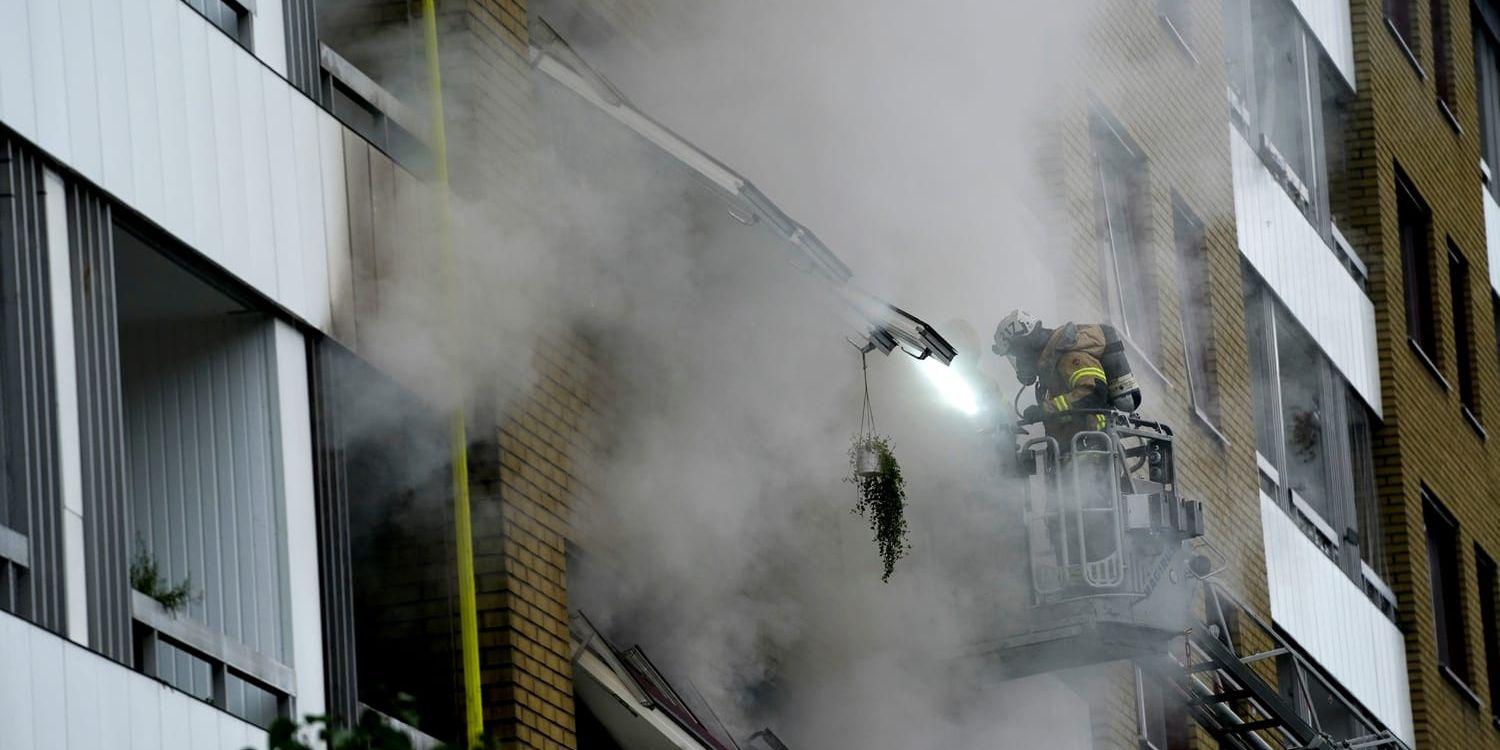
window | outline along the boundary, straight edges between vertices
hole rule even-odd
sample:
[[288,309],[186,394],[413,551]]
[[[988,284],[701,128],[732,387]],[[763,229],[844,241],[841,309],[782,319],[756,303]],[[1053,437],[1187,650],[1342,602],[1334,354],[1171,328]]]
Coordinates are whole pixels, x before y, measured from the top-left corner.
[[1098,231],[1105,289],[1110,317],[1123,334],[1149,357],[1157,356],[1159,327],[1149,249],[1139,235],[1145,200],[1145,161],[1116,126],[1101,115],[1094,118],[1097,177]]
[[1386,20],[1390,28],[1394,30],[1401,39],[1410,49],[1415,50],[1415,20],[1411,0],[1384,0],[1384,11]]
[[1246,326],[1257,442],[1263,490],[1289,514],[1313,541],[1364,590],[1370,575],[1377,579],[1377,590],[1385,587],[1379,579],[1384,570],[1373,458],[1373,415],[1361,397],[1345,380],[1312,339],[1270,293],[1249,266],[1244,267]]
[[1135,671],[1137,692],[1138,727],[1142,750],[1184,750],[1189,747],[1189,728],[1185,707],[1162,683],[1159,678],[1137,667]]
[[1426,532],[1427,551],[1438,662],[1440,667],[1462,683],[1467,680],[1467,656],[1462,597],[1459,528],[1455,519],[1423,488],[1423,515]]
[[1480,548],[1476,546],[1475,551],[1480,614],[1483,631],[1483,646],[1485,651],[1487,684],[1490,697],[1490,714],[1500,719],[1500,703],[1496,703],[1500,696],[1500,637],[1497,633],[1496,617],[1497,573],[1495,561]]
[[184,2],[206,18],[211,23],[248,50],[252,48],[252,37],[253,21],[249,10],[243,5],[233,0],[184,0]]
[[1430,24],[1432,40],[1433,63],[1437,102],[1439,106],[1455,127],[1457,123],[1452,106],[1454,99],[1448,20],[1448,0],[1429,0]]
[[1404,277],[1407,336],[1434,370],[1438,359],[1436,314],[1433,297],[1432,261],[1430,243],[1430,214],[1427,206],[1399,172],[1397,178],[1397,213]]
[[1179,272],[1180,311],[1185,361],[1189,390],[1193,405],[1198,414],[1212,424],[1217,418],[1216,388],[1213,377],[1214,361],[1210,274],[1203,226],[1174,195],[1173,207],[1174,221],[1174,235]]
[[1327,56],[1294,7],[1286,0],[1224,0],[1227,76],[1234,122],[1290,197],[1332,247],[1334,242],[1334,220],[1344,213],[1345,132],[1349,126],[1354,93],[1331,58]]
[[1455,367],[1460,399],[1469,419],[1476,420],[1478,409],[1473,358],[1472,315],[1469,287],[1470,283],[1468,265],[1450,240],[1448,248],[1448,263],[1450,294],[1453,306]]
[[[1481,156],[1490,169],[1500,167],[1500,10],[1494,0],[1478,0],[1471,7],[1476,90],[1476,106],[1480,127]],[[1493,196],[1500,200],[1500,180],[1492,175],[1487,181],[1487,187]]]

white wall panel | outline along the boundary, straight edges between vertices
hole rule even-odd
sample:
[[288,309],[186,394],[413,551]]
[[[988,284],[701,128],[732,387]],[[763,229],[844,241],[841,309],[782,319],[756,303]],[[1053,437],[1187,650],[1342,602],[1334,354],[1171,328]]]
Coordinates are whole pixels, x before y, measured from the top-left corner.
[[1402,633],[1366,598],[1362,590],[1314,545],[1275,502],[1262,493],[1260,499],[1272,619],[1389,728],[1410,745],[1414,736]]
[[36,127],[35,101],[32,89],[32,73],[28,10],[25,2],[0,2],[0,118],[21,132],[33,132]]
[[[131,142],[133,136],[129,114],[126,59],[122,0],[88,0],[93,24],[94,60],[98,94],[98,124],[102,163],[102,179],[120,199],[133,203],[136,199]],[[131,0],[129,10],[132,15],[136,14],[136,0]]]
[[1349,0],[1291,0],[1351,87],[1355,86],[1355,76]]
[[100,748],[129,748],[133,750],[241,750],[246,747],[265,747],[267,735],[260,729],[9,614],[0,612],[0,748],[7,750],[96,750]]
[[1489,278],[1492,290],[1500,295],[1500,206],[1490,192],[1481,185],[1480,187],[1484,209]]
[[1377,414],[1382,414],[1382,406],[1373,303],[1345,269],[1315,229],[1263,165],[1255,151],[1234,126],[1229,126],[1239,248],[1246,258],[1344,376]]
[[299,572],[288,581],[292,659],[297,681],[297,713],[322,715],[325,711],[321,605],[318,570],[317,525],[315,508],[311,412],[306,342],[302,334],[289,324],[277,321],[275,328],[275,355],[279,430],[278,462],[281,467],[286,526],[287,570]]
[[27,15],[33,90],[36,113],[36,127],[30,135],[35,142],[55,156],[71,162],[67,101],[67,89],[61,15],[62,11],[59,2],[44,0],[30,0]]
[[97,182],[102,180],[102,165],[99,103],[100,87],[95,60],[96,43],[92,32],[92,0],[56,0],[60,10],[67,107],[67,127],[69,131],[70,163],[88,178]]
[[[282,8],[278,1],[258,2],[254,22],[258,55],[241,49],[180,0],[0,0],[0,120],[55,158],[320,329],[332,331],[334,300],[352,301],[347,195],[343,172],[344,127],[286,82]],[[352,319],[343,321],[352,334]]]

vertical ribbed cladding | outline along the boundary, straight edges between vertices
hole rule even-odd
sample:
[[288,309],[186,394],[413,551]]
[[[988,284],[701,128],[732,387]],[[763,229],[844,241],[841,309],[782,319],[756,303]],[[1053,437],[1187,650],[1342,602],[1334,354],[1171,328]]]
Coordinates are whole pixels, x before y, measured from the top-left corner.
[[287,54],[287,78],[292,84],[315,101],[322,103],[320,51],[317,27],[317,0],[283,0]]
[[343,453],[345,434],[337,406],[338,370],[337,359],[342,353],[334,341],[309,337],[308,342],[309,381],[312,422],[320,588],[323,613],[323,635],[327,713],[350,724],[357,719],[357,686],[347,477]]
[[61,497],[59,483],[49,291],[41,158],[15,140],[0,134],[0,329],[0,447],[6,467],[0,479],[0,523],[28,538],[29,566],[25,571],[6,563],[0,585],[0,607],[56,632],[64,632],[65,622],[61,538]]
[[80,428],[81,486],[88,588],[90,645],[100,653],[127,664],[132,661],[128,533],[125,519],[128,509],[118,335],[113,228],[110,204],[89,188],[75,184],[68,189],[68,210]]

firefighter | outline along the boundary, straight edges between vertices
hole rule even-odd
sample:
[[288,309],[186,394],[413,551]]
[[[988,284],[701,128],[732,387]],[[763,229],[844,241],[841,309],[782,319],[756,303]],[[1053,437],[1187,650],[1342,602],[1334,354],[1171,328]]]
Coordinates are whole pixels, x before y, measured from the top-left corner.
[[995,331],[993,352],[1009,358],[1023,386],[1038,384],[1036,405],[1027,407],[1022,416],[1026,422],[1044,421],[1047,434],[1057,440],[1060,448],[1065,452],[1070,449],[1072,437],[1082,430],[1103,430],[1107,423],[1104,414],[1065,416],[1073,410],[1117,408],[1103,362],[1119,341],[1109,326],[1068,323],[1059,328],[1045,328],[1037,316],[1017,308],[1003,319]]

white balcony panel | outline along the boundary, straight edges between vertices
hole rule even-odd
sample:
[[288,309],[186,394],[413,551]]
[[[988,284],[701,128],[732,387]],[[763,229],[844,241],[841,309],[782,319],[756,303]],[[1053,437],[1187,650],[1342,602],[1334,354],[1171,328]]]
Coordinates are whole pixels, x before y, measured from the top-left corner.
[[0,122],[176,237],[313,325],[328,331],[333,318],[331,306],[353,282],[336,275],[353,272],[347,262],[329,261],[329,242],[346,240],[340,252],[347,257],[347,195],[329,183],[343,183],[343,125],[286,82],[280,0],[258,0],[254,22],[260,57],[244,50],[180,0],[0,0]]
[[266,734],[260,729],[9,614],[0,611],[0,719],[0,748],[7,750],[93,750],[107,746],[129,750],[233,750],[266,746]]
[[1313,33],[1351,87],[1355,87],[1355,74],[1349,0],[1291,0]]
[[1496,294],[1500,294],[1500,205],[1488,189],[1481,185],[1482,200],[1484,208],[1484,213],[1489,274],[1489,279],[1492,289]]
[[1414,737],[1403,636],[1398,629],[1368,600],[1363,591],[1314,545],[1274,501],[1261,493],[1260,501],[1272,619],[1393,732],[1411,746]]
[[1373,304],[1262,162],[1256,152],[1233,125],[1229,125],[1239,249],[1296,319],[1306,328],[1329,359],[1377,415],[1383,413]]

